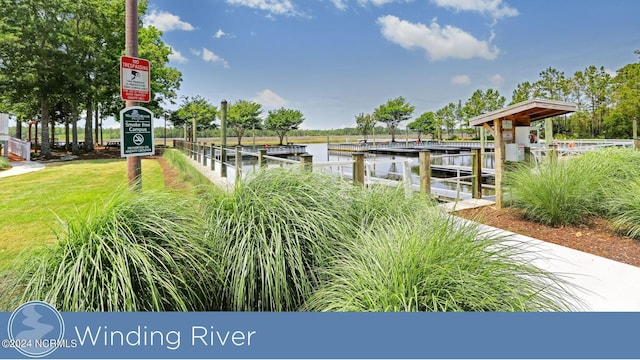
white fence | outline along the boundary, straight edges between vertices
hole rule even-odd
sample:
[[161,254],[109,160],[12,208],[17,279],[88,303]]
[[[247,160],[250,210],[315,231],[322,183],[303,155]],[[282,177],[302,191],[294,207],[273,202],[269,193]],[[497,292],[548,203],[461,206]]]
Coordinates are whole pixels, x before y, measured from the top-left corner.
[[30,162],[31,143],[29,142],[21,140],[11,137],[9,140],[9,145],[8,150],[12,153],[23,158]]

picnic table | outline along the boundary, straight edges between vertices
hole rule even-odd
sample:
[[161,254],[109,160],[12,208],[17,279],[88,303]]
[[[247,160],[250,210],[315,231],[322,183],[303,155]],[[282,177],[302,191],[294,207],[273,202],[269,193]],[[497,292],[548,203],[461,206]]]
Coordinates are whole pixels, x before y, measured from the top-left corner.
[[120,141],[108,141],[106,145],[105,146],[105,150],[108,150],[110,148],[116,148],[120,149]]

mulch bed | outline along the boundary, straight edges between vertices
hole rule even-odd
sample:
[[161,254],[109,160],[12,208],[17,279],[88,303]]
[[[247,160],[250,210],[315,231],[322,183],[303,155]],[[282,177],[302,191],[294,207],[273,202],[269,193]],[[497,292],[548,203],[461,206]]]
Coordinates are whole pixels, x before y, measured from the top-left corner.
[[481,208],[458,211],[455,215],[509,231],[585,252],[628,264],[640,267],[640,242],[611,231],[607,221],[599,218],[592,218],[588,225],[578,226],[565,226],[555,227],[547,226],[526,220],[518,209],[510,208],[496,209],[493,205]]

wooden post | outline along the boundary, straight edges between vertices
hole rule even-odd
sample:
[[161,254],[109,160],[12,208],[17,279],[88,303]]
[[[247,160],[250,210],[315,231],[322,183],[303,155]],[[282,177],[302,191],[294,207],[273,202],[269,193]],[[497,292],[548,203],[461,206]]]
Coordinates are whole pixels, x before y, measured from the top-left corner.
[[257,152],[259,153],[258,159],[258,163],[260,168],[266,168],[267,166],[267,162],[264,158],[265,155],[266,157],[267,151],[266,149],[261,149]]
[[363,186],[365,182],[364,175],[365,171],[364,158],[365,154],[357,152],[352,154],[354,162],[353,169],[353,180],[354,184]]
[[430,177],[431,179],[430,156],[430,150],[423,150],[425,151],[420,151],[419,156],[419,165],[420,187],[420,194],[427,196],[431,195],[431,184]]
[[302,166],[305,171],[311,172],[313,168],[312,164],[313,159],[313,155],[309,154],[302,154],[301,156],[300,154],[301,162]]
[[238,145],[235,149],[235,163],[236,171],[235,180],[237,184],[241,179],[242,177],[242,158],[241,149],[243,149],[239,146]]
[[557,163],[558,158],[557,145],[550,145],[549,150],[548,158],[549,162],[553,164]]
[[214,143],[211,143],[210,146],[210,162],[211,160],[210,167],[211,171],[215,171],[215,150]]
[[502,199],[503,195],[502,188],[502,175],[504,159],[504,151],[502,137],[502,123],[501,119],[494,119],[495,128],[494,132],[495,150],[495,159],[494,163],[495,169],[495,202],[497,210],[502,208]]
[[227,143],[226,134],[227,109],[227,101],[222,99],[221,104],[221,139],[222,143],[220,152],[221,158],[221,177],[226,178],[227,174],[226,161],[227,161],[226,154],[226,147]]
[[412,196],[412,188],[411,165],[410,167],[411,160],[406,159],[403,163],[403,180],[405,192],[405,197],[408,198]]
[[634,149],[636,150],[640,150],[640,139],[634,139]]
[[202,142],[201,145],[201,147],[202,165],[205,166],[207,165],[207,148],[206,143]]
[[[138,57],[138,5],[137,0],[126,0],[125,7],[125,55],[133,57]],[[128,184],[133,190],[140,191],[142,187],[141,160],[141,156],[128,156],[126,161],[127,169]],[[125,103],[125,107],[129,107],[138,105],[138,102],[127,100]],[[124,143],[120,145],[124,147]]]
[[481,149],[472,149],[472,158],[471,162],[472,168],[472,197],[475,199],[482,199],[482,160]]
[[529,146],[525,146],[524,151],[525,149],[525,162],[527,163],[531,163],[532,161],[531,148]]

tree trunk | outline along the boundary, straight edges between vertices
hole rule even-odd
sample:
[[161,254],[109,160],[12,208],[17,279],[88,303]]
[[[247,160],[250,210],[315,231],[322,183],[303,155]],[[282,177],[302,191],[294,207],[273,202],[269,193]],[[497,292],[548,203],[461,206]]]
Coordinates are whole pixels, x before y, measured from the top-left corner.
[[281,146],[283,145],[283,141],[284,137],[286,134],[286,132],[279,131],[278,133],[277,131],[279,138],[279,145]]
[[94,125],[94,143],[97,144],[98,144],[99,136],[99,110],[98,105],[97,103],[95,108]]
[[71,116],[72,130],[72,154],[74,155],[78,155],[79,151],[78,144],[78,133],[77,124],[78,116],[77,105],[74,99],[72,102]]
[[22,139],[22,122],[17,116],[16,118],[16,138],[21,139]]
[[43,95],[40,99],[41,109],[41,157],[47,159],[51,157],[51,149],[49,139],[49,131],[48,126],[49,116],[48,99],[47,95]]
[[70,130],[69,126],[70,120],[69,116],[65,116],[65,151],[70,151]]
[[84,143],[84,147],[85,151],[91,151],[94,149],[93,142],[92,119],[93,117],[93,112],[92,101],[87,101],[86,108],[85,136]]

